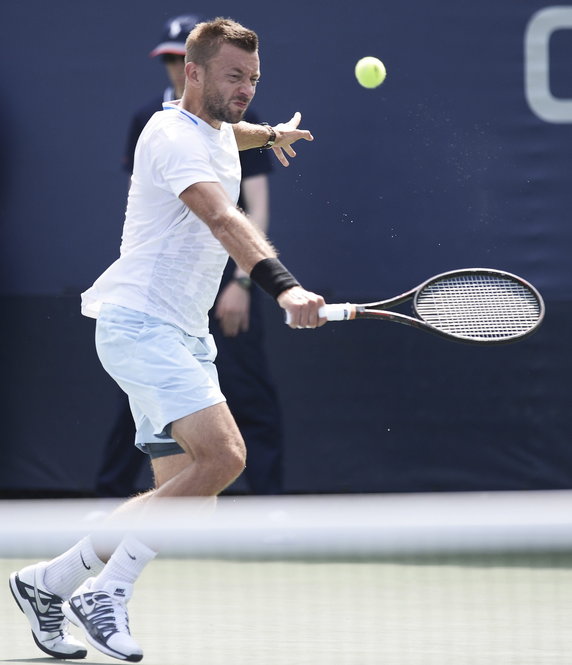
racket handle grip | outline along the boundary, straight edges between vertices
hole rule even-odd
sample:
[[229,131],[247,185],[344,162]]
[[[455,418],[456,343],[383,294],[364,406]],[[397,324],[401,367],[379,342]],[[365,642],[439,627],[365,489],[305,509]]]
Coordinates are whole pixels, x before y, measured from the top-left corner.
[[328,321],[340,321],[353,319],[355,316],[355,306],[349,303],[342,303],[338,304],[327,304],[320,308],[319,313],[320,316],[325,316]]
[[[327,304],[319,309],[319,313],[320,317],[326,317],[328,321],[338,321],[349,320],[355,318],[355,305],[348,303],[342,304]],[[289,312],[286,312],[286,318],[285,320],[286,324],[290,324],[291,318]]]

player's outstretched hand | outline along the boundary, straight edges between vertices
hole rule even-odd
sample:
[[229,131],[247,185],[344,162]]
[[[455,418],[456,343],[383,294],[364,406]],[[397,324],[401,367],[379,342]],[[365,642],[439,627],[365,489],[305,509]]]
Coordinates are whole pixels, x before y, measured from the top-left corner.
[[277,158],[283,166],[287,167],[289,164],[286,154],[290,157],[295,157],[296,153],[292,147],[292,144],[301,139],[309,141],[313,141],[314,139],[310,131],[298,129],[301,119],[301,113],[297,111],[288,122],[280,123],[273,127],[276,134],[276,140],[272,148]]
[[308,291],[299,286],[295,286],[283,292],[279,295],[277,300],[279,305],[286,310],[286,323],[293,328],[315,328],[323,325],[327,322],[327,318],[319,316],[319,310],[325,303],[323,297]]

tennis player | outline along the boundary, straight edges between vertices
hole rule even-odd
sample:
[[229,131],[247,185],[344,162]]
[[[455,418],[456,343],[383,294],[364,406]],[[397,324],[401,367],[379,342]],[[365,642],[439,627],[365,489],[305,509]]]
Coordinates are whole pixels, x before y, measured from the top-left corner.
[[[217,349],[216,365],[221,388],[248,448],[248,463],[241,477],[254,494],[282,494],[282,452],[283,442],[281,416],[277,393],[268,363],[264,340],[263,294],[251,281],[247,274],[230,259],[225,268],[218,294],[209,316],[210,327]],[[152,115],[162,109],[162,103],[180,99],[183,95],[185,74],[186,38],[195,25],[203,20],[193,15],[180,15],[167,20],[160,40],[149,55],[163,62],[170,85],[134,113],[131,121],[123,160],[125,169],[131,178],[137,140]],[[96,495],[104,497],[129,497],[143,486],[136,483],[140,472],[149,458],[134,446],[135,426],[126,393],[122,393],[117,402],[117,417],[106,440],[96,481]],[[240,159],[242,175],[239,207],[245,210],[251,222],[266,234],[269,227],[269,176],[272,170],[272,150],[241,150]],[[251,103],[243,119],[257,125],[260,121]],[[226,491],[232,493],[241,488],[232,484]]]
[[[156,489],[127,501],[120,512],[132,511],[133,519],[166,497],[215,497],[243,471],[246,457],[245,445],[218,385],[214,362],[216,350],[208,330],[208,311],[213,304],[228,255],[289,314],[291,328],[314,328],[327,322],[318,314],[324,298],[304,289],[280,262],[273,247],[236,207],[240,184],[239,149],[272,148],[283,165],[296,154],[291,145],[299,140],[313,140],[309,131],[298,129],[300,114],[274,127],[241,123],[260,77],[257,34],[226,18],[198,24],[188,36],[183,97],[152,116],[137,143],[120,256],[82,296],[82,313],[96,319],[96,349],[103,366],[128,395],[137,429],[136,443],[151,456]],[[37,646],[55,658],[85,658],[87,648],[67,632],[67,619],[82,628],[89,643],[109,656],[137,663],[144,655],[130,633],[126,604],[143,567],[156,556],[157,547],[127,534],[112,553],[101,551],[89,536],[55,559],[26,567],[10,576],[10,589],[29,620]]]

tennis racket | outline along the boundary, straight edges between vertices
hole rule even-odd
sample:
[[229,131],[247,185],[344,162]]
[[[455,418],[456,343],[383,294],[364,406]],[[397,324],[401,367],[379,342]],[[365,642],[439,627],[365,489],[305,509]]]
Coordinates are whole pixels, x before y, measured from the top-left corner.
[[[508,343],[527,337],[539,327],[544,317],[545,307],[540,293],[527,281],[508,272],[491,269],[472,268],[451,271],[433,277],[407,292],[390,299],[366,304],[328,304],[319,310],[330,322],[358,319],[373,319],[397,322],[424,330],[446,338],[474,344],[488,345]],[[386,310],[412,299],[412,316]]]

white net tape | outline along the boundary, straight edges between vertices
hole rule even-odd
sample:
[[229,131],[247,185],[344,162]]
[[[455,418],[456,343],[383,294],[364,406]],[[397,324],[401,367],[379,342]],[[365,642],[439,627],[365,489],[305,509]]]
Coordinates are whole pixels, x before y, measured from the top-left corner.
[[43,556],[90,532],[114,542],[119,532],[130,531],[159,544],[163,553],[176,556],[258,556],[263,558],[304,556],[308,557],[381,556],[396,553],[422,554],[436,552],[510,550],[572,550],[572,491],[550,491],[546,492],[448,493],[409,495],[370,495],[307,497],[221,497],[215,511],[205,507],[204,502],[181,499],[164,500],[137,520],[131,515],[109,520],[116,502],[86,500],[0,501],[0,554],[4,556]]

